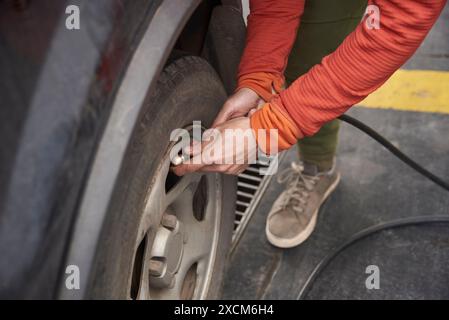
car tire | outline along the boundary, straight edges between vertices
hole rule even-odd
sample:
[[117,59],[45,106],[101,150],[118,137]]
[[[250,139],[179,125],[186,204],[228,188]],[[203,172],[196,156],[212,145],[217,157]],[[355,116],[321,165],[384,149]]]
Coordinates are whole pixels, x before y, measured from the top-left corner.
[[[186,56],[170,62],[161,74],[156,86],[149,96],[142,110],[138,124],[135,129],[120,172],[119,178],[97,246],[92,272],[88,277],[88,286],[87,297],[95,299],[136,299],[141,298],[132,286],[137,272],[139,277],[149,271],[137,267],[136,256],[140,246],[136,243],[146,199],[155,187],[154,180],[170,146],[170,134],[174,129],[186,127],[194,121],[200,120],[203,127],[209,127],[226,98],[225,89],[214,69],[204,60],[198,57]],[[196,295],[192,297],[214,299],[219,298],[221,286],[232,235],[236,192],[236,177],[213,174],[219,186],[217,195],[210,195],[209,201],[216,201],[220,206],[219,226],[213,264],[209,270],[211,275],[206,295]],[[148,230],[145,247],[153,246],[156,230]],[[155,294],[155,298],[164,298],[164,295]],[[177,179],[169,172],[170,179]]]

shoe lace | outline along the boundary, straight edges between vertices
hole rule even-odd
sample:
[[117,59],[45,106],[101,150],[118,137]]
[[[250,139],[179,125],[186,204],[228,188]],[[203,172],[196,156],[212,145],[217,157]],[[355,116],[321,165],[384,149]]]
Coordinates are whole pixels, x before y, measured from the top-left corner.
[[278,183],[285,184],[287,185],[286,192],[284,199],[280,207],[283,209],[291,208],[297,214],[302,213],[309,197],[310,193],[314,188],[319,178],[318,176],[308,176],[303,174],[304,168],[301,164],[296,163],[292,162],[291,167],[283,170],[279,175],[277,179]]

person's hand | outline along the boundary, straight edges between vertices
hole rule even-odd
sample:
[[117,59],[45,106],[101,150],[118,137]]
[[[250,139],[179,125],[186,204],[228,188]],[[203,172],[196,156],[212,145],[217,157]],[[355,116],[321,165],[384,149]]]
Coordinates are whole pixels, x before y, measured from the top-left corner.
[[231,119],[245,116],[255,112],[260,105],[264,104],[264,100],[260,98],[258,94],[254,91],[248,88],[242,88],[226,100],[221,110],[214,121],[211,127],[215,127]]
[[253,131],[250,126],[250,121],[248,117],[240,117],[223,123],[215,128],[207,130],[204,134],[202,143],[199,142],[188,148],[192,158],[185,163],[173,168],[173,172],[179,176],[194,172],[219,172],[227,174],[237,175],[244,171],[250,163],[254,163],[257,156],[257,143]]

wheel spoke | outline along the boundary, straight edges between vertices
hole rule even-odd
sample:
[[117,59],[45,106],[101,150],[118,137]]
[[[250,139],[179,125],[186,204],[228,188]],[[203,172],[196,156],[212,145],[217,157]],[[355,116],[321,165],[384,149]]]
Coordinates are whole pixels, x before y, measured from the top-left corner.
[[193,173],[182,177],[180,181],[167,193],[164,205],[167,207],[172,204],[179,199],[181,195],[185,192],[187,188],[193,189],[193,191],[201,178],[202,175],[199,173]]
[[200,177],[195,178],[196,184],[192,187],[185,190],[184,194],[177,199],[173,204],[173,208],[177,215],[180,221],[184,224],[184,228],[188,231],[186,242],[184,249],[183,265],[187,268],[194,263],[208,256],[213,246],[214,233],[210,231],[214,229],[216,218],[214,211],[216,204],[211,194],[206,204],[206,210],[207,214],[204,215],[204,219],[200,221],[195,218],[192,204],[197,184],[200,179]]
[[152,183],[153,186],[144,206],[143,214],[140,225],[139,230],[138,239],[137,244],[141,241],[150,228],[150,226],[155,226],[159,225],[159,222],[163,213],[167,207],[167,195],[165,191],[165,181],[170,165],[166,164],[159,169],[159,174],[157,174],[155,179]]
[[197,222],[197,224],[194,228],[190,229],[192,231],[189,233],[187,245],[185,245],[184,252],[183,264],[189,266],[205,258],[210,254],[211,250],[213,238],[204,235],[210,233],[210,229],[205,227],[204,223]]
[[179,278],[177,275],[177,280],[173,288],[167,289],[166,289],[164,293],[163,298],[169,300],[180,300],[180,296],[182,285],[182,281],[179,280],[183,280]]
[[217,176],[198,173],[191,174],[178,178],[169,172],[169,162],[160,166],[148,194],[139,228],[137,245],[146,237],[151,236],[150,245],[145,248],[136,299],[164,299],[201,298],[206,294],[209,282],[211,269],[216,248],[219,213],[216,209],[221,206],[221,202],[216,200],[216,195],[222,190],[217,188]]
[[149,278],[148,272],[145,271],[145,263],[144,265],[143,273],[142,275],[137,299],[140,300],[148,300],[152,297],[150,297]]
[[[147,245],[146,243],[141,263],[142,263],[142,267],[141,270],[139,287],[137,299],[140,300],[147,300],[151,298],[150,295],[149,278],[150,280],[150,260],[152,257],[152,246],[148,245],[149,241],[147,240]],[[146,237],[147,237],[151,236],[147,234]]]

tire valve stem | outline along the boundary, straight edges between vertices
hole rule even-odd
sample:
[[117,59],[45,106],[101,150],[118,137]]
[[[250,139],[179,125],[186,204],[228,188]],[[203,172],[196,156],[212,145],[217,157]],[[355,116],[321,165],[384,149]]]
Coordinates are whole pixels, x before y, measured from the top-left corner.
[[178,166],[182,164],[186,159],[187,158],[183,155],[176,155],[174,158],[173,156],[172,163],[174,166]]

